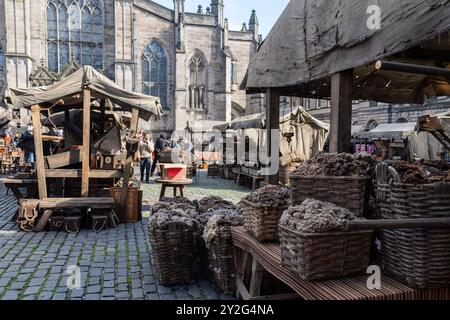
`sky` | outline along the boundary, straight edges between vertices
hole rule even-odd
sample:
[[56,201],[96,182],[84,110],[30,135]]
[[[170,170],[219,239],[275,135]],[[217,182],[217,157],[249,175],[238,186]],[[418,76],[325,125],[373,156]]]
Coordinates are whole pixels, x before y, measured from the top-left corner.
[[[287,5],[289,0],[228,0],[224,0],[225,9],[225,16],[229,21],[230,30],[241,30],[243,21],[248,24],[252,9],[256,10],[260,26],[260,32],[265,38]],[[202,5],[204,10],[209,6],[210,6],[211,0],[185,0],[185,10],[188,12],[197,12],[198,5]],[[152,0],[155,2],[169,8],[173,9],[173,0]]]

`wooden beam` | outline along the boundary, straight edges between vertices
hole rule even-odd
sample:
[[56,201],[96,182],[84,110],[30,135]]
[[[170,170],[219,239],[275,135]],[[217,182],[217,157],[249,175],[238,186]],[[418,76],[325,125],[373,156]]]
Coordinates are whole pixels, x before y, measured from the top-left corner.
[[35,105],[31,107],[32,113],[32,118],[33,130],[35,149],[35,157],[38,182],[39,198],[42,199],[47,198],[47,191],[45,171],[45,162],[43,150],[42,135],[41,128],[40,107],[39,105]]
[[[129,182],[132,175],[133,163],[133,155],[128,153],[126,161],[124,172],[124,176],[122,188],[120,202],[120,209],[123,214],[126,210]],[[139,109],[133,109],[130,127],[130,131],[137,131],[139,118]]]
[[352,108],[352,92],[353,70],[347,70],[332,75],[331,82],[331,117],[330,140],[330,152],[333,153],[352,152],[351,147]]
[[[82,178],[82,170],[74,169],[46,169],[46,178],[72,178],[76,179],[78,178]],[[119,179],[124,177],[124,173],[119,170],[89,170],[89,179]]]
[[81,193],[81,197],[85,198],[89,196],[89,178],[90,148],[90,138],[91,120],[90,122],[91,108],[90,106],[91,102],[91,93],[89,89],[84,89],[83,92],[83,145],[81,157],[82,159],[82,174]]
[[[267,131],[268,135],[267,140],[267,154],[270,160],[272,156],[279,157],[279,150],[277,155],[271,155],[272,143],[277,143],[279,146],[279,133],[273,138],[271,134],[272,130],[280,130],[280,95],[278,91],[274,89],[268,89],[266,92],[266,101],[267,106],[266,115]],[[267,179],[267,183],[275,185],[279,185],[279,170],[277,170],[277,174],[268,176]]]
[[380,60],[375,63],[375,70],[384,70],[401,72],[417,74],[437,76],[442,76],[450,78],[450,69],[444,68],[440,68],[436,67],[413,64],[404,63],[389,61],[382,61]]

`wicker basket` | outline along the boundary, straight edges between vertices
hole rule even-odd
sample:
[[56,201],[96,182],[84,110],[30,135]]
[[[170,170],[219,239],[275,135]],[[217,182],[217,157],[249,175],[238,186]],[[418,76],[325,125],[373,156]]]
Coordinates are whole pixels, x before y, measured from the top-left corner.
[[288,207],[273,207],[261,206],[242,199],[241,201],[241,205],[244,215],[244,226],[247,231],[259,241],[262,242],[279,241],[279,228],[278,224],[282,214]]
[[194,251],[195,246],[194,235],[192,228],[186,224],[170,222],[159,229],[155,229],[149,228],[149,236],[150,244],[152,249],[151,254],[155,275],[161,284],[166,285],[172,285],[190,283],[193,277]]
[[289,186],[291,185],[290,177],[293,172],[297,169],[298,165],[295,165],[291,166],[281,166],[280,171],[280,175],[279,173],[280,178],[280,182],[284,185]]
[[227,234],[220,234],[216,235],[210,246],[209,254],[210,260],[210,265],[212,270],[215,283],[225,294],[232,296],[236,295],[236,283],[235,262],[233,245],[231,235],[231,229],[228,229]]
[[323,176],[304,176],[292,174],[290,178],[292,189],[293,198],[292,199],[293,205],[300,205],[305,199],[313,198],[321,201],[325,201],[333,203],[340,207],[347,208],[361,218],[365,211],[368,201],[367,187],[369,179],[365,177],[345,177]]
[[370,258],[370,251],[372,236],[372,231],[344,232],[313,234],[308,234],[293,230],[284,226],[280,226],[280,237],[282,262],[283,266],[296,274],[303,279],[309,281],[317,281],[331,279],[337,279],[348,276],[356,276],[366,273]]
[[[425,229],[400,229],[398,230],[383,230],[381,234],[382,246],[382,252],[384,259],[384,271],[399,281],[411,287],[420,289],[427,288],[442,288],[450,285],[450,229],[429,230]],[[404,219],[450,217],[450,193],[446,192],[445,184],[440,183],[421,185],[398,183],[393,183],[389,185],[378,185],[382,188],[380,194],[385,201],[381,211],[383,219]]]

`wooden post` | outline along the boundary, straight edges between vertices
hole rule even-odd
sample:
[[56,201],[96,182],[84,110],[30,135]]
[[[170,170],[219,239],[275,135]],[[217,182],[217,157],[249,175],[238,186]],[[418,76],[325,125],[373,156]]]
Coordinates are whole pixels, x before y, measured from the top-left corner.
[[352,108],[352,96],[353,74],[353,70],[348,70],[331,75],[331,117],[330,140],[330,152],[333,153],[352,152],[351,147]]
[[[125,162],[124,176],[121,194],[120,203],[120,210],[122,214],[126,214],[127,204],[127,199],[129,183],[130,178],[132,175],[132,170],[133,158],[131,154],[127,155],[126,164]],[[139,118],[139,110],[137,109],[133,109],[130,128],[131,131],[137,131]]]
[[84,89],[83,92],[83,145],[81,159],[82,157],[82,174],[81,193],[81,197],[85,198],[89,196],[89,179],[90,147],[90,135],[91,123],[90,119],[91,111],[91,93],[89,89]]
[[100,105],[101,116],[101,120],[100,127],[101,135],[103,135],[105,130],[106,114],[106,99],[102,99]]
[[[278,92],[274,89],[268,89],[266,92],[266,119],[267,126],[266,124],[268,134],[267,139],[267,154],[270,160],[272,156],[277,157],[279,156],[279,150],[277,155],[271,155],[272,142],[279,144],[279,134],[275,137],[271,137],[272,130],[280,130],[280,96]],[[279,185],[279,170],[277,170],[277,174],[268,176],[267,179],[267,183],[274,185]]]
[[41,200],[47,198],[46,174],[45,171],[44,157],[42,139],[41,125],[40,110],[40,106],[35,104],[32,108],[32,118],[33,130],[35,149],[35,156],[37,175],[38,181],[39,199]]

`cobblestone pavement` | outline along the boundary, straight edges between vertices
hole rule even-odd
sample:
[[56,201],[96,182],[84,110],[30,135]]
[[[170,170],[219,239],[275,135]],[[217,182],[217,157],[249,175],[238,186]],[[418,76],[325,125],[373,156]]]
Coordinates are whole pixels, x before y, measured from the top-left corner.
[[[60,232],[28,233],[18,232],[15,224],[10,220],[17,207],[15,199],[12,195],[5,196],[6,190],[1,184],[0,189],[0,299],[7,300],[23,299],[28,300],[38,299],[43,300],[96,300],[100,299],[111,300],[146,299],[151,300],[196,299],[232,299],[222,294],[206,277],[201,276],[189,285],[170,287],[159,285],[154,277],[150,259],[150,250],[147,239],[147,219],[135,224],[120,225],[117,229],[104,231],[98,234],[83,229],[77,236]],[[233,182],[217,179],[208,179],[202,177],[199,184],[188,187],[187,196],[193,199],[211,195],[218,195],[235,202],[239,201],[250,190],[234,186]],[[68,272],[72,266],[80,267],[81,285],[80,289],[70,290],[66,283],[73,273]],[[153,183],[143,187],[145,198],[152,202],[158,199],[160,186]]]
[[[186,187],[185,192],[185,196],[192,200],[198,200],[205,197],[212,196],[219,196],[227,200],[237,203],[251,191],[249,188],[237,186],[234,182],[235,181],[216,178],[208,178],[205,171],[200,171],[200,177],[198,182]],[[155,183],[153,179],[149,184],[143,184],[142,188],[144,191],[144,196],[150,203],[158,200],[160,195],[161,185]],[[173,192],[170,187],[166,192],[166,196],[170,197],[173,196]]]

